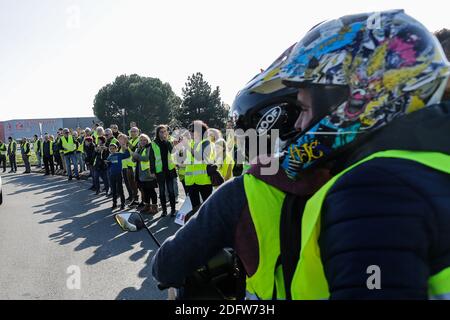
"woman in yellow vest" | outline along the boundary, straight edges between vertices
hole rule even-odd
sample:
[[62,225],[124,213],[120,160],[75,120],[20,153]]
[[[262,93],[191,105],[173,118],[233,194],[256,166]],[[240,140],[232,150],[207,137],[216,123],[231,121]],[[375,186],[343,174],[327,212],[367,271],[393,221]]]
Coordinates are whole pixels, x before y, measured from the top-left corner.
[[233,177],[233,173],[234,161],[232,155],[228,150],[226,141],[224,139],[220,139],[215,142],[215,161],[218,168],[219,173],[221,174],[225,182],[229,180]]
[[155,214],[158,212],[157,199],[157,195],[155,191],[157,185],[155,164],[155,160],[150,138],[145,134],[141,134],[139,137],[139,146],[133,154],[133,160],[136,164],[136,179],[138,186],[142,193],[144,206],[140,212],[143,213]]
[[160,200],[163,212],[161,216],[167,216],[166,191],[166,186],[169,196],[169,200],[171,208],[171,216],[175,218],[176,212],[176,208],[174,184],[177,177],[176,168],[172,153],[173,145],[169,140],[167,125],[160,125],[156,127],[155,136],[155,141],[151,143],[155,159],[155,169],[159,190]]

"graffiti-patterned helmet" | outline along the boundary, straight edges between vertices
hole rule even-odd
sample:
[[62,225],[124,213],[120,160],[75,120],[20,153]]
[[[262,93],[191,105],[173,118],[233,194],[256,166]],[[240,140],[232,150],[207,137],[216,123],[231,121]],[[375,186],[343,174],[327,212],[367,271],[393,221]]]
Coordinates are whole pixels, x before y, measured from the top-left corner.
[[346,16],[336,20],[325,22],[313,28],[295,47],[283,67],[280,76],[285,84],[291,86],[311,88],[321,100],[321,106],[316,106],[313,95],[312,108],[314,114],[319,107],[320,115],[285,148],[285,158],[281,164],[291,178],[297,178],[299,172],[326,160],[340,152],[345,148],[357,144],[364,135],[386,125],[394,119],[440,102],[450,73],[450,66],[437,39],[419,22],[405,14],[403,10],[389,11]]

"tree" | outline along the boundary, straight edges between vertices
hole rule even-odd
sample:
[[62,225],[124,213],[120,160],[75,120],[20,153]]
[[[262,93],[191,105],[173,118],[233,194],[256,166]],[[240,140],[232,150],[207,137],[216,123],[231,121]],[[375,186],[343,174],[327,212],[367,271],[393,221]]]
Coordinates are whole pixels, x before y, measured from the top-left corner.
[[227,117],[228,111],[225,104],[221,100],[219,87],[213,90],[211,88],[207,81],[203,80],[203,74],[199,72],[189,77],[182,91],[183,103],[179,106],[174,108],[173,113],[173,118],[175,118],[176,122],[186,128],[194,120],[201,120],[208,124],[208,126],[220,129],[225,128],[225,124]]
[[172,90],[170,85],[156,78],[142,77],[136,74],[127,76],[125,75],[118,76],[115,81],[101,88],[95,97],[93,110],[95,115],[103,122],[107,125],[113,123],[122,124],[122,109],[126,109],[126,125],[131,121],[136,121],[138,125],[144,132],[151,133],[156,125],[169,122],[172,111],[177,105],[181,104],[181,100]]

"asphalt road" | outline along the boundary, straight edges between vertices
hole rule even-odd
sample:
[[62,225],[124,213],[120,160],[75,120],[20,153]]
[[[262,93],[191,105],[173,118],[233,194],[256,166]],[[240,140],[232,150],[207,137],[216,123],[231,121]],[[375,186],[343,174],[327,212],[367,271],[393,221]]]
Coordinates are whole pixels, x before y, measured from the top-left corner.
[[[157,246],[145,231],[130,233],[123,232],[116,224],[111,209],[111,199],[101,195],[97,196],[88,190],[91,182],[83,181],[68,182],[63,176],[45,177],[40,174],[22,175],[2,174],[4,203],[0,207],[0,299],[166,299],[167,293],[158,290],[154,281],[150,274],[150,263]],[[148,218],[148,224],[160,241],[176,232],[177,226],[170,217],[160,218]]]

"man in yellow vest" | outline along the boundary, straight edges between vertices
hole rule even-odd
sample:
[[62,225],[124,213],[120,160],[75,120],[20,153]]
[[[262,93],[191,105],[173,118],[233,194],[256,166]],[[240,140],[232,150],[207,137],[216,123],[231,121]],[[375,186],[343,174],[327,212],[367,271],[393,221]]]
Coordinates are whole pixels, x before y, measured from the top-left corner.
[[7,148],[5,143],[2,143],[4,142],[0,140],[0,166],[3,165],[3,172],[6,172],[6,162]]
[[24,137],[21,142],[21,153],[25,168],[24,174],[28,174],[31,173],[31,168],[30,164],[29,159],[31,155],[31,147],[29,142],[27,138]]
[[76,180],[80,180],[78,168],[78,163],[76,155],[76,151],[78,148],[78,141],[70,134],[70,130],[67,128],[63,128],[63,135],[60,140],[60,149],[63,152],[66,165],[66,169],[69,181],[73,180],[72,171],[72,163],[73,165],[73,169]]
[[[281,69],[280,75],[284,85],[299,87],[298,99],[303,111],[295,126],[300,132],[287,147],[282,166],[290,178],[304,180],[307,175],[320,168],[329,169],[334,176],[309,199],[293,198],[252,175],[244,175],[244,186],[252,222],[255,227],[259,255],[257,271],[247,279],[247,290],[254,298],[323,299],[450,299],[450,242],[446,240],[450,230],[448,210],[450,203],[450,141],[445,138],[450,129],[450,102],[440,100],[448,83],[450,66],[435,38],[418,22],[400,10],[351,16],[321,24],[314,28],[297,44]],[[186,238],[196,233],[209,212],[207,206],[217,208],[222,200],[218,191],[193,220],[186,225]],[[178,270],[192,270],[209,257],[202,255],[187,262],[184,256],[177,255]],[[169,256],[171,245],[177,245],[177,241],[169,241],[155,259],[154,274],[158,274],[158,256]],[[291,221],[296,228],[287,228],[284,220]],[[210,246],[202,246],[202,252],[212,253]],[[220,232],[220,228],[210,224],[211,232]],[[292,236],[283,240],[283,228]],[[185,232],[183,228],[176,236],[181,239]],[[190,241],[198,243],[205,239],[199,238]],[[291,204],[292,210],[283,210]],[[211,246],[219,247],[215,241]]]
[[45,174],[46,176],[55,174],[55,170],[53,158],[54,153],[53,150],[53,141],[51,141],[47,132],[44,136],[44,140],[42,144],[42,151],[43,161],[45,169]]
[[8,140],[8,148],[7,152],[11,168],[12,169],[8,172],[10,173],[14,173],[17,172],[16,151],[17,153],[17,142],[11,137],[9,137]]

